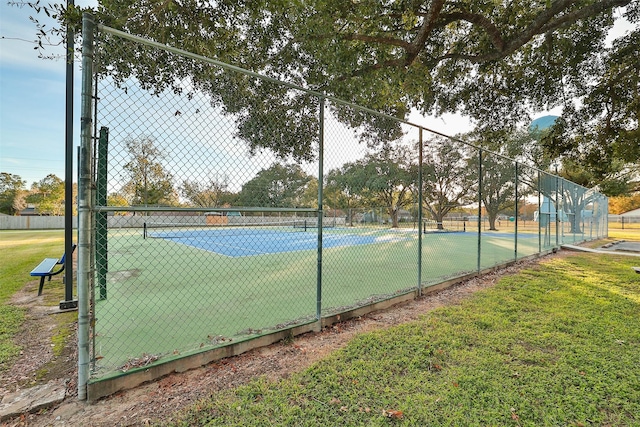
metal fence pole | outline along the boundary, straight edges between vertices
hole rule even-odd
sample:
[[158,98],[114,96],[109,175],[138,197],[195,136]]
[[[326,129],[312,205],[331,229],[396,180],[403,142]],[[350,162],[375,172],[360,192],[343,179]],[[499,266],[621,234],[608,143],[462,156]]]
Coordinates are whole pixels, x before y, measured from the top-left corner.
[[483,172],[482,167],[482,149],[479,149],[478,152],[478,210],[478,227],[477,250],[477,271],[480,272],[481,268],[481,238],[482,230],[481,232],[482,224],[482,187],[483,183],[482,176]]
[[320,98],[319,113],[319,130],[318,159],[319,163],[318,170],[318,211],[317,215],[318,219],[317,250],[317,287],[316,292],[317,296],[316,307],[316,316],[319,326],[321,326],[322,306],[322,274],[323,228],[323,182],[324,172],[323,167],[324,145],[324,122],[325,102],[325,98]]
[[423,129],[419,127],[419,148],[418,171],[418,228],[417,226],[418,232],[418,295],[422,297],[422,240],[423,236],[422,229],[423,216],[422,214],[423,192]]
[[555,246],[558,247],[559,245],[559,188],[559,184],[558,169],[556,165],[555,172],[555,182],[556,186],[555,191]]
[[[107,299],[107,282],[106,278],[108,269],[108,261],[107,254],[108,250],[107,229],[107,212],[99,212],[96,217],[96,266],[98,278],[99,296],[100,300]],[[97,172],[96,175],[96,204],[99,206],[107,206],[107,165],[108,147],[109,129],[105,127],[101,127],[99,136]]]
[[604,230],[605,230],[604,236],[603,234],[602,237],[608,237],[609,218],[608,217],[608,197],[604,196],[605,203],[606,209],[607,210],[603,209],[603,213],[605,217],[605,222],[604,220],[605,226]]
[[[64,269],[65,268],[63,280],[65,285],[65,298],[59,305],[60,309],[77,308],[77,301],[73,299],[73,258],[71,255],[73,251],[73,155],[74,151],[73,140],[73,91],[74,69],[74,42],[75,30],[72,25],[68,24],[66,35],[66,74],[65,125],[65,230],[65,253],[69,255],[65,257]],[[67,0],[67,6],[74,6],[74,0]]]
[[89,335],[90,321],[89,293],[91,280],[91,254],[93,250],[91,243],[92,190],[91,185],[92,117],[92,96],[94,37],[95,23],[92,15],[83,13],[82,80],[81,105],[81,140],[79,170],[78,201],[78,278],[77,282],[78,294],[78,400],[87,400],[87,386],[89,374],[90,353],[89,349],[90,341]]
[[519,207],[518,200],[519,202],[518,183],[518,163],[516,160],[515,165],[515,202],[514,225],[514,260],[517,261],[518,257],[518,216],[519,218],[518,211]]
[[542,238],[541,227],[542,222],[541,199],[541,193],[540,189],[541,183],[540,171],[538,169],[537,174],[537,182],[538,208],[537,206],[538,214],[538,252],[542,252]]

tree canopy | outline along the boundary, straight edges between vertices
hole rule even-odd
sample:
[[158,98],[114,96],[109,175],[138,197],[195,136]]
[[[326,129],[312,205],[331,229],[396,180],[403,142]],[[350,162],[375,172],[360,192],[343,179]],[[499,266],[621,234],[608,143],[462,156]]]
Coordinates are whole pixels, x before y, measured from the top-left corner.
[[124,193],[128,195],[130,205],[176,205],[178,201],[177,194],[172,184],[173,177],[165,168],[162,163],[164,155],[161,149],[156,146],[154,138],[146,136],[135,138],[129,137],[124,142],[126,151],[129,156],[129,161],[123,165],[124,174],[128,180],[123,187]]
[[16,214],[26,207],[24,197],[25,199],[26,192],[24,188],[26,183],[20,176],[1,171],[0,176],[0,213],[12,215]]
[[[330,95],[403,119],[414,109],[424,114],[460,113],[474,119],[481,128],[502,129],[527,120],[530,112],[564,105],[569,126],[561,139],[582,154],[585,146],[600,146],[576,160],[583,164],[604,152],[611,163],[637,162],[638,84],[638,28],[608,48],[604,40],[614,21],[614,10],[624,7],[626,19],[638,24],[640,4],[631,0],[518,0],[506,2],[467,0],[402,0],[393,2],[326,0],[305,1],[293,0],[218,1],[186,0],[100,0],[95,12],[98,22],[251,70],[283,81]],[[111,76],[122,81],[133,75],[148,89],[182,91],[181,79],[190,78],[196,89],[209,93],[213,102],[238,120],[238,132],[253,151],[268,147],[283,158],[311,160],[317,137],[317,100],[305,93],[249,77],[178,59],[165,52],[149,51],[139,47],[110,49],[108,43],[102,45],[102,57],[109,60]],[[342,121],[365,130],[359,134],[369,142],[381,143],[399,137],[400,124],[380,117],[358,114],[346,107],[333,112]],[[58,4],[48,8],[64,23],[78,23],[79,9]],[[557,141],[546,148],[557,155],[567,154],[558,150]],[[578,121],[589,124],[588,132],[578,132]],[[585,102],[573,116],[575,98]],[[268,126],[277,116],[278,126]]]
[[256,207],[300,207],[307,206],[312,207],[317,206],[317,200],[314,205],[308,196],[307,190],[314,180],[314,178],[303,171],[301,167],[294,164],[284,165],[275,163],[268,168],[261,170],[256,176],[244,184],[238,197],[238,201],[241,206]]

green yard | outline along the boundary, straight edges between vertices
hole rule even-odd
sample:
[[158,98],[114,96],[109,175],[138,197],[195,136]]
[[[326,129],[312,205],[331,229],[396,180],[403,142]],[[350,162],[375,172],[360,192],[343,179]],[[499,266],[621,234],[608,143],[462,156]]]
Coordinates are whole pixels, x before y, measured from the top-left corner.
[[640,425],[640,317],[640,279],[630,268],[638,259],[629,257],[572,254],[545,260],[539,265],[503,279],[492,289],[477,294],[460,305],[437,310],[426,315],[419,321],[386,330],[360,335],[345,348],[307,370],[275,384],[259,378],[246,386],[215,395],[179,415],[173,425],[255,425],[323,426],[327,425],[506,426],[583,426],[592,425],[625,426]]

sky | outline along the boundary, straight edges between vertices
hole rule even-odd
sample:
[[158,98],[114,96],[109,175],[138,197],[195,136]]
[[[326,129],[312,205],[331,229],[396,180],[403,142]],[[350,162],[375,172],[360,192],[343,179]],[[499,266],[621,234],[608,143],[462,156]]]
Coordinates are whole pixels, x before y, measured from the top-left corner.
[[[8,5],[6,0],[0,0],[0,171],[18,175],[30,186],[52,173],[63,179],[65,174],[65,77],[64,46],[50,46],[45,52],[49,55],[59,55],[59,59],[51,60],[39,59],[35,48],[36,28],[29,18],[36,12],[27,6],[22,8]],[[471,130],[472,125],[466,118],[455,115],[446,115],[438,118],[421,116],[414,113],[409,117],[412,122],[446,134],[452,134]],[[74,82],[74,147],[78,147],[80,129],[79,118],[81,74],[78,55],[76,55]],[[632,28],[628,22],[620,22],[615,28],[611,38]],[[96,5],[96,0],[75,0],[77,6]],[[548,114],[560,114],[558,110],[535,114],[533,118]],[[44,22],[46,16],[42,13],[37,17]],[[74,163],[74,182],[77,176]],[[54,23],[50,21],[46,27],[51,27]]]

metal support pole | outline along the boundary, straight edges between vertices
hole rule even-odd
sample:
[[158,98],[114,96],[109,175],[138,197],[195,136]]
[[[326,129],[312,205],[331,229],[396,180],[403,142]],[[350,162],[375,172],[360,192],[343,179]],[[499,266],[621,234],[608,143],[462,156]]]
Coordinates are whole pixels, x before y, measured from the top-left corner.
[[422,249],[423,235],[421,226],[423,222],[422,206],[423,202],[423,133],[423,129],[419,127],[419,148],[418,171],[418,228],[418,286],[418,295],[422,297]]
[[558,244],[559,240],[558,239],[558,234],[560,231],[560,219],[558,215],[559,214],[558,205],[559,202],[558,197],[558,165],[556,165],[556,249],[559,245]]
[[477,271],[480,272],[481,268],[481,238],[482,230],[481,232],[482,224],[482,188],[483,182],[482,177],[483,173],[482,168],[482,149],[479,149],[478,154],[478,213],[478,227],[477,250]]
[[541,193],[540,188],[541,182],[540,171],[537,171],[537,177],[538,209],[537,207],[538,213],[538,236],[539,248],[538,252],[542,252],[542,242],[541,229],[542,223],[541,200]]
[[[107,212],[99,212],[96,216],[96,262],[97,278],[99,290],[99,300],[107,299],[107,282],[106,278],[108,269],[108,261],[107,216]],[[109,129],[105,127],[101,127],[99,135],[98,150],[98,157],[96,179],[96,204],[99,206],[107,206],[107,167],[108,145],[108,136]]]
[[[61,310],[68,309],[77,308],[78,304],[73,297],[73,209],[74,202],[73,193],[73,157],[74,153],[73,134],[73,94],[74,66],[74,41],[75,31],[71,25],[67,25],[66,38],[66,73],[65,122],[65,230],[64,234],[65,240],[65,262],[64,266],[65,270],[64,274],[65,294],[64,301],[60,301],[59,307]],[[75,4],[73,0],[67,0],[67,9]]]
[[518,257],[518,219],[519,215],[518,214],[519,208],[518,177],[518,163],[516,160],[515,165],[515,202],[514,225],[514,260],[517,261]]
[[322,308],[322,274],[323,228],[323,180],[324,172],[323,167],[324,145],[324,121],[325,99],[320,97],[319,120],[319,153],[318,157],[319,161],[318,178],[318,211],[317,216],[318,220],[317,249],[317,284],[316,319],[321,326]]
[[78,202],[78,333],[78,400],[87,400],[87,385],[89,377],[90,351],[89,352],[90,342],[89,334],[90,328],[90,316],[89,291],[92,278],[91,267],[91,239],[92,193],[91,170],[92,134],[92,98],[94,39],[95,22],[92,15],[84,12],[82,31],[83,36],[82,55],[81,131],[81,139],[79,169]]

